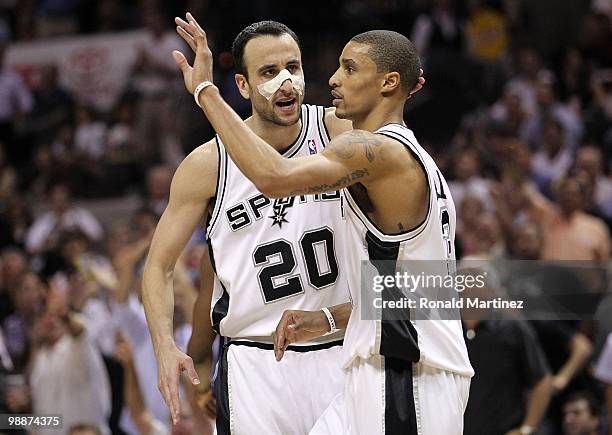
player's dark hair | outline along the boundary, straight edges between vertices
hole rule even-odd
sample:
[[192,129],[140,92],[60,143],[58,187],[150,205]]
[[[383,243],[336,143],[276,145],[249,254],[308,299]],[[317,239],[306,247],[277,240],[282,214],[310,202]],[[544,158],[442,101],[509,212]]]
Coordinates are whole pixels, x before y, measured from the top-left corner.
[[377,66],[377,71],[386,73],[391,72],[398,72],[400,75],[400,79],[402,90],[407,94],[412,90],[417,83],[420,75],[421,63],[416,49],[413,43],[403,35],[394,31],[382,30],[372,30],[354,36],[350,41],[371,45],[368,54]]
[[273,36],[280,36],[284,34],[287,34],[293,38],[301,50],[299,39],[295,33],[287,26],[279,22],[267,20],[254,23],[243,29],[236,37],[232,45],[232,52],[234,60],[236,73],[244,75],[248,78],[247,69],[244,63],[244,51],[247,44],[250,40],[260,36],[270,35]]
[[601,414],[601,407],[600,403],[594,395],[587,391],[578,391],[573,393],[566,399],[564,403],[567,404],[577,402],[583,400],[587,403],[587,406],[591,415],[598,418]]

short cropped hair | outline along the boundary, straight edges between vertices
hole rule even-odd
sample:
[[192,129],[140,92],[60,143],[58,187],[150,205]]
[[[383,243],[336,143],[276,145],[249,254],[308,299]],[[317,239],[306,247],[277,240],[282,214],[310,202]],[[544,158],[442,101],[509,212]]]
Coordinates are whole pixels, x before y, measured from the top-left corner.
[[601,413],[601,407],[600,403],[593,394],[588,391],[577,391],[568,396],[564,403],[564,405],[584,400],[587,404],[590,414],[595,417],[600,417]]
[[232,45],[232,52],[234,60],[236,73],[244,75],[248,77],[247,70],[244,60],[244,51],[247,44],[250,40],[260,36],[270,35],[273,36],[280,36],[284,34],[287,34],[292,37],[300,49],[301,50],[299,39],[295,33],[287,26],[279,22],[267,20],[254,23],[243,29],[236,37]]
[[421,63],[416,49],[413,43],[403,35],[394,31],[382,30],[372,30],[355,36],[350,40],[353,42],[371,45],[368,54],[377,66],[377,71],[386,73],[391,72],[399,72],[402,90],[407,94],[412,90],[417,83],[420,75]]

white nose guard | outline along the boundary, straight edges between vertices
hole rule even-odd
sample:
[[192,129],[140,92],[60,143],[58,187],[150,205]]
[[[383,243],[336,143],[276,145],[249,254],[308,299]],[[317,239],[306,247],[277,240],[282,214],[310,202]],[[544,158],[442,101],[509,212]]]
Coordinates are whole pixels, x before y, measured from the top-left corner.
[[300,76],[291,74],[287,69],[283,69],[277,76],[270,80],[257,86],[258,91],[269,101],[287,79],[292,82],[293,87],[300,96],[304,93],[305,84],[304,79]]

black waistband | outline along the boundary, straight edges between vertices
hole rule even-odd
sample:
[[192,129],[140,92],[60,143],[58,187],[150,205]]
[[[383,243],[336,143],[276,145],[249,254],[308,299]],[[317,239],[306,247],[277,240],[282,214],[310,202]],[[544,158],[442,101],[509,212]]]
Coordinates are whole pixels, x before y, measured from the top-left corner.
[[[315,345],[293,346],[288,346],[287,351],[301,352],[305,352],[316,351],[327,349],[337,346],[342,346],[344,340],[339,340]],[[226,346],[233,345],[252,347],[254,347],[266,350],[274,350],[274,345],[269,343],[254,342],[248,341],[232,340],[227,343]]]

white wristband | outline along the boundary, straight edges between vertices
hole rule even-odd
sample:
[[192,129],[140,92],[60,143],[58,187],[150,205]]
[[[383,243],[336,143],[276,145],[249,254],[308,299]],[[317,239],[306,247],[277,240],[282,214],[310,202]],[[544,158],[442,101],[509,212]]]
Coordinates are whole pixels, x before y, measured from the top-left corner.
[[215,85],[210,81],[204,81],[199,84],[196,87],[194,91],[194,98],[196,103],[200,108],[201,106],[198,100],[199,95],[201,91],[210,86]]
[[330,331],[327,332],[323,335],[330,335],[340,330],[336,327],[336,325],[335,321],[331,313],[328,308],[325,307],[320,310],[324,312],[324,313],[327,318],[328,321],[330,326]]

